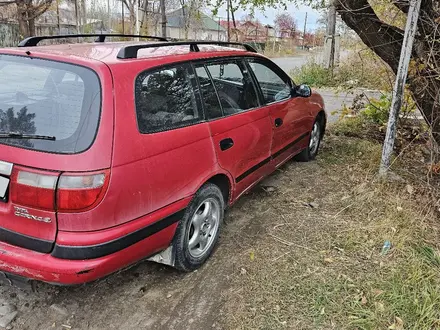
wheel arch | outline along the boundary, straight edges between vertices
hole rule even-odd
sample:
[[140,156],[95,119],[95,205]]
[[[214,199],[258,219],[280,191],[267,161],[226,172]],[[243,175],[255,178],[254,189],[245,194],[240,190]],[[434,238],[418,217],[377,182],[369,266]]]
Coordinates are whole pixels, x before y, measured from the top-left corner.
[[214,184],[219,187],[222,193],[226,207],[229,204],[232,194],[231,195],[232,188],[232,184],[231,180],[228,175],[227,175],[223,173],[219,173],[215,175],[214,175],[208,179],[205,183],[210,183]]
[[325,132],[326,128],[327,121],[327,117],[325,112],[322,108],[318,113],[316,117],[319,121],[321,125],[322,135],[323,136]]

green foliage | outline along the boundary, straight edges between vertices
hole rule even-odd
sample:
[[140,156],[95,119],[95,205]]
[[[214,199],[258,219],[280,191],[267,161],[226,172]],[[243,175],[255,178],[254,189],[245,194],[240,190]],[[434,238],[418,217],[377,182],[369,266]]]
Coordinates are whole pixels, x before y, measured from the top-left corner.
[[304,83],[314,87],[334,87],[338,85],[336,79],[332,79],[331,72],[327,69],[320,65],[314,62],[309,62],[308,64],[296,69],[292,70],[291,75],[296,83]]
[[376,55],[370,50],[364,50],[357,52],[353,51],[341,61],[339,67],[335,68],[333,74],[327,69],[314,61],[311,61],[302,67],[293,70],[291,74],[295,82],[300,83],[306,83],[316,87],[336,87],[340,89],[347,90],[358,87],[362,87],[386,91],[388,92],[392,90],[394,76],[388,66]]
[[390,107],[391,107],[391,99],[390,95],[384,94],[378,99],[371,99],[369,104],[367,104],[365,108],[361,113],[366,119],[371,121],[377,124],[382,125],[386,124],[388,120]]
[[[379,99],[370,99],[368,104],[365,107],[365,109],[361,110],[360,115],[370,122],[383,126],[387,123],[391,106],[392,98],[392,94],[387,93],[382,95]],[[415,111],[416,107],[415,103],[408,91],[405,91],[404,98],[402,108],[400,111],[404,118]]]

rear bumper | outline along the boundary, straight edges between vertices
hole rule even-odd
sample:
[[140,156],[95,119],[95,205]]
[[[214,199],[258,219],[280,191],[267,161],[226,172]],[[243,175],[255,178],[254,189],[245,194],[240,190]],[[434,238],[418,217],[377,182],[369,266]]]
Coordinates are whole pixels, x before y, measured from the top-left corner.
[[148,238],[119,251],[100,258],[83,260],[73,260],[56,258],[49,254],[45,254],[10,245],[6,243],[0,243],[0,271],[13,274],[27,278],[56,284],[71,285],[89,282],[105,276],[149,256],[166,248],[173,236],[177,223],[164,229],[160,232]]
[[8,273],[27,278],[56,284],[71,285],[89,282],[105,276],[167,248],[172,240],[179,221],[182,217],[186,206],[191,198],[187,198],[154,213],[133,221],[127,224],[101,231],[93,232],[59,232],[55,246],[51,254],[42,253],[0,241],[0,272]]

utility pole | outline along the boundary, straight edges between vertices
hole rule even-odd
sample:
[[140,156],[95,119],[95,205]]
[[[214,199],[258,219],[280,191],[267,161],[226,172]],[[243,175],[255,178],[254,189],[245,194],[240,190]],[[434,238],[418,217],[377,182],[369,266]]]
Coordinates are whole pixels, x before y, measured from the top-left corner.
[[162,33],[162,37],[166,38],[167,37],[166,26],[167,21],[166,16],[165,0],[160,0],[161,21]]
[[410,7],[405,30],[405,34],[403,42],[398,70],[396,77],[395,85],[393,91],[393,97],[390,110],[385,140],[383,146],[381,163],[379,170],[379,174],[384,177],[388,172],[391,162],[391,156],[393,151],[397,127],[397,122],[403,99],[405,84],[407,77],[415,35],[417,30],[417,24],[422,0],[410,0]]
[[336,0],[331,0],[328,16],[327,33],[327,39],[331,37],[331,41],[330,50],[328,54],[329,58],[328,59],[328,67],[331,71],[333,75],[333,71],[335,62],[335,52],[336,42],[335,38],[336,32],[336,8],[335,4]]
[[227,0],[227,41],[230,42],[230,2],[231,1]]
[[303,49],[304,51],[305,43],[305,38],[306,34],[307,22],[308,14],[306,11],[305,20],[304,28],[303,37]]

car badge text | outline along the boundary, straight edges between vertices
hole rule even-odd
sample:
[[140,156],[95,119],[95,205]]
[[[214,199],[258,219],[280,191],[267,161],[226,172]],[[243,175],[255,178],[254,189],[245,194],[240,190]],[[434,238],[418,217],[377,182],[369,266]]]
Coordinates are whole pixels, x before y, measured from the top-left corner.
[[25,208],[14,206],[14,212],[15,216],[27,218],[32,220],[48,223],[52,222],[50,217],[43,217],[37,216],[30,214],[28,210]]

